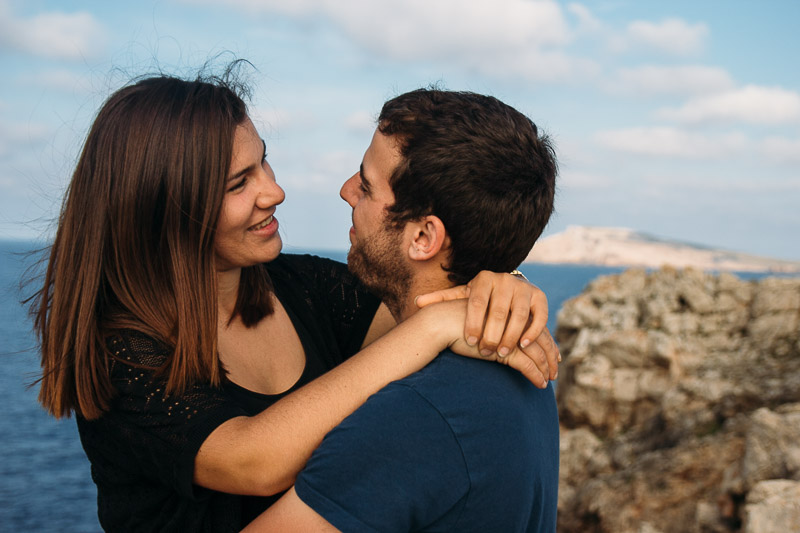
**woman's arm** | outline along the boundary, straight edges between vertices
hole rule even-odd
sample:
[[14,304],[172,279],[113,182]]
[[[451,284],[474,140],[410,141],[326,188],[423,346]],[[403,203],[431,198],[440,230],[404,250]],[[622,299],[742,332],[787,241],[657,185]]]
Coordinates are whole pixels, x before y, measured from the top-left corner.
[[[373,394],[389,383],[421,369],[441,351],[453,344],[461,343],[456,349],[470,352],[478,358],[477,348],[466,346],[461,339],[467,306],[465,300],[441,303],[421,310],[339,366],[277,402],[263,412],[253,417],[239,417],[229,420],[212,432],[202,445],[195,459],[194,482],[201,486],[220,491],[238,494],[271,495],[292,486],[296,476],[325,435]],[[509,356],[504,362],[513,366],[518,360]]]
[[[548,332],[543,328],[547,315],[546,297],[537,287],[508,275],[483,272],[468,285],[470,301],[441,303],[419,311],[398,326],[385,306],[380,306],[365,338],[363,350],[331,371],[284,398],[257,416],[235,418],[224,423],[205,440],[196,457],[194,482],[199,485],[221,491],[242,494],[270,495],[288,488],[324,435],[355,410],[370,396],[392,381],[403,378],[422,368],[444,349],[450,347],[457,353],[500,362],[518,370],[537,386],[542,387],[556,377],[558,351]],[[507,322],[511,332],[502,336],[503,342],[510,338],[508,353],[486,352],[484,344],[480,354],[476,340],[461,335],[478,330],[478,338],[502,333]],[[517,343],[529,321],[525,334],[537,340],[522,348]],[[484,324],[484,314],[487,322],[482,335],[477,328]]]
[[390,331],[393,328],[397,325],[397,323],[386,305],[381,303],[378,308],[372,321],[362,344],[362,349]]
[[548,317],[548,305],[545,293],[525,279],[521,279],[513,275],[482,271],[466,285],[459,286],[422,295],[417,298],[416,303],[421,308],[432,303],[465,298],[469,301],[463,336],[470,345],[478,345],[482,356],[496,354],[503,357],[509,354],[518,346],[526,352],[543,376],[550,380],[556,379],[558,374],[558,364],[561,360],[559,350],[546,326]]

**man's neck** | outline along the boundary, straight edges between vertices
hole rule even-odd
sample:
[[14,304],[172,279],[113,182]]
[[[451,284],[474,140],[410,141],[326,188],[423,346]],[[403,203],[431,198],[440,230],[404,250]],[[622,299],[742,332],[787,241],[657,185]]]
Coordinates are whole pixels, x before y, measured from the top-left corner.
[[410,317],[419,310],[415,302],[417,296],[436,291],[450,288],[454,286],[447,276],[447,272],[440,269],[438,271],[428,272],[417,272],[412,281],[411,286],[406,298],[400,302],[396,302],[396,305],[390,306],[390,310],[395,319],[398,323]]

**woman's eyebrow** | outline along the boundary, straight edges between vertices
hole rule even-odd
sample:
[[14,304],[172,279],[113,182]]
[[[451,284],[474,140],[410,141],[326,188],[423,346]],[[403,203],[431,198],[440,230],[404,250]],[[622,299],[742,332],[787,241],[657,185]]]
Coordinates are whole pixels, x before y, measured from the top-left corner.
[[256,168],[256,165],[250,165],[246,167],[233,174],[226,179],[226,181],[232,181],[237,179],[244,175],[245,175],[252,171]]
[[[225,181],[232,181],[250,172],[255,169],[257,165],[250,165],[242,169],[228,177]],[[262,157],[262,161],[266,156],[266,144],[264,140],[265,139],[261,139],[263,148]]]

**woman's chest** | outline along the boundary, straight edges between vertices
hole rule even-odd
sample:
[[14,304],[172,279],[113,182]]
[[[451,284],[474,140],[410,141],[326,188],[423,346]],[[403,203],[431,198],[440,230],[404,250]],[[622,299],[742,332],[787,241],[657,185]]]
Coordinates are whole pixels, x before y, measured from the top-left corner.
[[306,364],[306,356],[303,344],[289,316],[281,304],[277,304],[274,313],[252,328],[246,328],[238,322],[220,330],[219,339],[220,356],[227,372],[229,380],[246,389],[263,394],[279,394],[289,389],[300,379]]

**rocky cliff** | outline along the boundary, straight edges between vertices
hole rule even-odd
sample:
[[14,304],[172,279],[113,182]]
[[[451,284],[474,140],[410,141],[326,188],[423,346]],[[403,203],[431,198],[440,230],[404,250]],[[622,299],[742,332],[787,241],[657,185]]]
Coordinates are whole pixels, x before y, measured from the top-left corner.
[[594,265],[657,268],[667,265],[680,268],[691,267],[703,270],[725,271],[784,272],[800,272],[800,262],[774,259],[660,238],[625,228],[613,228],[570,226],[564,231],[538,240],[525,262],[590,264]]
[[559,503],[559,532],[667,533],[704,532],[800,532],[800,279],[767,278],[757,282],[745,282],[730,274],[710,275],[699,271],[668,268],[649,273],[639,269],[597,279],[579,296],[567,302],[559,313],[556,336],[564,356],[557,391],[562,428]]

